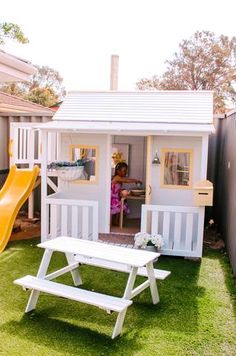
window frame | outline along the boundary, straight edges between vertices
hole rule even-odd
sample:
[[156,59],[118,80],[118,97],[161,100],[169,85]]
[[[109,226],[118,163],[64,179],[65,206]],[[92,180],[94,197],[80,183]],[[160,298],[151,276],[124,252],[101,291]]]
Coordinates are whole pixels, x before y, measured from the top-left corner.
[[69,146],[69,160],[72,161],[73,159],[73,150],[74,148],[85,149],[90,149],[95,150],[96,154],[95,169],[95,179],[91,181],[90,180],[80,179],[79,179],[72,181],[72,183],[83,184],[96,184],[98,183],[99,165],[99,146],[95,145],[90,145],[76,144],[72,144],[70,145]]
[[[193,185],[193,149],[175,148],[162,148],[161,151],[161,172],[160,176],[161,182],[161,188],[168,189],[182,189],[186,190],[192,189]],[[189,184],[187,185],[166,184],[164,182],[165,162],[165,154],[169,152],[180,153],[188,153],[190,154],[189,163]]]

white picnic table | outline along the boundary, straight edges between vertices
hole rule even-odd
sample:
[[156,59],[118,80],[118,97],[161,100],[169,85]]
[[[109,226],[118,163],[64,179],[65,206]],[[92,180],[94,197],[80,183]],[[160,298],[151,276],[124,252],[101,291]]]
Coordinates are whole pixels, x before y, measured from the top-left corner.
[[[13,282],[24,287],[32,290],[28,302],[25,312],[29,312],[35,308],[37,303],[40,292],[44,292],[99,307],[108,311],[116,311],[118,314],[112,336],[113,339],[121,332],[127,309],[132,303],[131,299],[140,293],[146,288],[150,288],[153,304],[159,303],[159,296],[156,281],[156,279],[164,279],[171,273],[168,271],[154,269],[153,264],[160,255],[159,253],[123,247],[97,242],[63,236],[41,243],[38,246],[45,249],[36,278],[28,275]],[[125,290],[121,298],[82,289],[77,287],[82,284],[82,279],[80,275],[80,264],[92,265],[117,271],[121,271],[129,274]],[[48,268],[53,252],[63,252],[67,258],[68,265],[47,275]],[[51,280],[68,272],[72,272],[71,273],[75,287],[54,282]],[[138,274],[148,278],[144,282],[134,288],[134,284]]]

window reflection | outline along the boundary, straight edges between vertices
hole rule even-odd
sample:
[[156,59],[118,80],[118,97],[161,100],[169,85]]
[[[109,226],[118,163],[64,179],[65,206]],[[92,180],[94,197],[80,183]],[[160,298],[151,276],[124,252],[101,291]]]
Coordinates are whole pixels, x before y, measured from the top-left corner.
[[96,166],[97,152],[97,148],[95,147],[89,147],[76,145],[71,147],[71,157],[72,161],[78,161],[84,167],[80,180],[95,181],[96,179]]
[[190,186],[191,166],[191,159],[192,151],[184,151],[174,150],[166,151],[165,149],[163,158],[164,164],[164,172],[162,172],[163,176],[163,184],[169,186],[173,185],[174,186]]

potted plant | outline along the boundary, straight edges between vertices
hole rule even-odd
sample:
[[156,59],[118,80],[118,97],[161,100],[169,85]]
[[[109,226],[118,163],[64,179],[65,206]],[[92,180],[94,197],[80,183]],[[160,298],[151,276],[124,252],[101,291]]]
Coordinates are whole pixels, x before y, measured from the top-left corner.
[[144,249],[152,251],[156,251],[160,250],[164,243],[163,237],[159,234],[150,234],[146,232],[138,232],[140,233],[136,233],[134,237],[135,243],[135,247]]
[[69,181],[76,180],[82,177],[84,171],[84,167],[87,161],[87,159],[80,159],[76,161],[58,161],[52,162],[48,165],[48,169],[51,170],[56,170],[60,178],[65,181]]

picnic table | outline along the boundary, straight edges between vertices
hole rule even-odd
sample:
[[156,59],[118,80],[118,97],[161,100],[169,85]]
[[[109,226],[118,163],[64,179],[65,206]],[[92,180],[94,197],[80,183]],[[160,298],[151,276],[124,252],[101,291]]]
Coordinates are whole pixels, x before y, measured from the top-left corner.
[[[157,260],[160,255],[159,253],[123,247],[97,242],[63,236],[57,238],[38,244],[39,247],[45,249],[36,278],[29,275],[14,281],[14,283],[20,285],[24,288],[32,290],[28,302],[25,312],[29,312],[35,308],[41,291],[50,294],[51,294],[96,306],[105,310],[117,312],[118,314],[112,336],[113,339],[121,332],[127,309],[132,303],[131,299],[147,288],[150,288],[153,304],[159,303],[159,296],[156,281],[156,279],[165,279],[171,272],[154,269],[153,262]],[[129,274],[126,286],[122,298],[91,291],[54,282],[52,280],[68,272],[71,273],[75,286],[82,285],[82,279],[80,273],[80,264],[92,265],[117,271],[125,272]],[[47,272],[53,252],[63,252],[67,258],[68,265],[49,274]],[[134,288],[135,281],[138,274],[148,278],[144,282]]]

